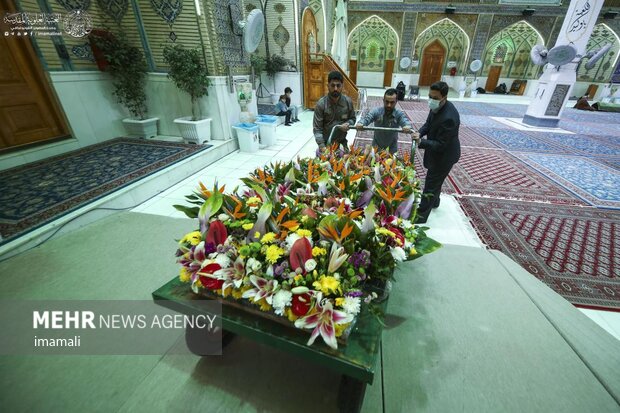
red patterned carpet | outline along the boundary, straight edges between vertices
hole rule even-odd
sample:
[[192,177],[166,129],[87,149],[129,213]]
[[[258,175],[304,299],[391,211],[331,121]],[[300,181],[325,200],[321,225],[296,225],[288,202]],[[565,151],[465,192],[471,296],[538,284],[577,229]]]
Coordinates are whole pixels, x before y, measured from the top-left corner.
[[620,311],[620,212],[591,208],[469,197],[464,197],[459,200],[465,212],[470,218],[480,237],[490,248],[500,250],[573,304],[585,307]]
[[453,168],[449,177],[459,193],[465,195],[507,199],[513,199],[549,203],[571,205],[587,205],[575,196],[503,150],[463,147],[460,160]]

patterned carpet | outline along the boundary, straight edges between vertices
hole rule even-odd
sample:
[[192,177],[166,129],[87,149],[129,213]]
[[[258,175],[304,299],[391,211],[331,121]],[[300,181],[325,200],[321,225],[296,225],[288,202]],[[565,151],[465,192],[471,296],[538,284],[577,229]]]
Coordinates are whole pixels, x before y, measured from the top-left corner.
[[118,138],[106,142],[33,163],[0,172],[0,232],[4,243],[103,196],[187,157],[211,147],[211,145],[197,145],[125,138]]
[[503,150],[499,150],[463,147],[461,158],[451,171],[450,177],[458,192],[463,195],[487,197],[502,199],[512,199],[571,205],[585,205],[585,203],[577,199],[573,195],[542,175],[526,165]]
[[614,169],[585,157],[554,155],[544,154],[526,153],[516,155],[522,160],[571,191],[587,202],[596,207],[620,209],[620,172]]
[[500,250],[573,304],[582,306],[620,311],[620,212],[566,206],[470,197],[463,197],[458,200],[481,238],[490,248]]

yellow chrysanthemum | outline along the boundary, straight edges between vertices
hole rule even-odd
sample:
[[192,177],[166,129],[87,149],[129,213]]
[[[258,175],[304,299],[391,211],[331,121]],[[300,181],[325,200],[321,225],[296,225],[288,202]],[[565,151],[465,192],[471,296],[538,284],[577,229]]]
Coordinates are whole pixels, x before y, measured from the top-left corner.
[[252,197],[251,197],[246,200],[246,204],[249,206],[256,206],[260,202],[260,198],[254,196]]
[[236,289],[232,289],[231,294],[233,298],[237,299],[241,299],[243,294],[243,290]]
[[267,302],[264,298],[255,303],[258,304],[260,306],[260,310],[266,312],[270,311],[272,309],[271,305],[267,303]]
[[186,267],[182,267],[180,271],[179,277],[181,282],[189,282],[191,278],[191,274]]
[[201,235],[200,231],[194,231],[185,235],[179,242],[181,244],[189,243],[192,245],[196,245],[202,241]]
[[415,248],[413,247],[412,247],[409,252],[410,254],[410,255],[414,256],[412,255],[417,255],[417,252]]
[[342,324],[338,324],[334,325],[335,331],[335,335],[336,337],[340,337],[348,327],[349,327],[350,323],[346,323]]
[[296,231],[297,234],[302,237],[311,237],[312,233],[310,230],[302,229],[300,229]]
[[313,287],[321,291],[325,294],[329,294],[336,291],[339,287],[340,283],[335,277],[331,276],[321,276],[318,280],[313,283]]
[[294,282],[297,283],[298,283],[303,280],[304,277],[301,275],[299,274],[294,277]]
[[302,215],[300,219],[302,223],[304,223],[310,218],[306,215]]
[[281,248],[276,245],[271,245],[266,249],[265,253],[266,259],[269,263],[274,264],[276,263],[279,258],[283,255],[285,251]]
[[344,302],[344,298],[343,297],[339,297],[335,299],[335,302],[336,306],[341,307],[342,307],[342,306]]
[[322,256],[327,254],[327,252],[325,248],[318,247],[314,247],[312,250],[312,255],[315,257]]
[[264,244],[274,242],[276,237],[276,234],[272,232],[268,232],[262,237],[261,242],[262,243]]
[[245,223],[247,224],[243,224],[242,227],[244,230],[248,231],[255,225],[251,223]]
[[222,290],[222,297],[225,298],[231,294],[232,289],[233,288],[229,286],[224,290]]
[[393,238],[397,236],[396,235],[395,233],[391,231],[386,229],[387,228],[378,228],[376,231],[377,233],[389,236]]

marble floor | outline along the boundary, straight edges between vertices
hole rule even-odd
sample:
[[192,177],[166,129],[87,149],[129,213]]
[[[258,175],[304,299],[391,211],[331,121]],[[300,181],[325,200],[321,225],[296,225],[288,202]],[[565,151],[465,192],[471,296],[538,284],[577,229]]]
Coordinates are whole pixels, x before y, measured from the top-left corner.
[[[262,149],[255,153],[250,154],[237,151],[225,157],[194,175],[180,182],[138,206],[132,211],[173,217],[184,215],[174,209],[171,205],[182,203],[185,195],[190,194],[197,186],[200,181],[208,187],[217,182],[220,186],[224,184],[230,190],[243,184],[239,179],[258,166],[278,161],[288,161],[298,156],[303,157],[314,155],[316,147],[312,134],[312,111],[305,111],[299,115],[301,121],[289,127],[281,126],[277,128],[277,145]],[[429,235],[444,244],[478,247],[484,247],[453,196],[442,195],[441,206],[432,213],[427,224],[430,228]],[[579,309],[586,315],[620,341],[620,313],[614,312]],[[527,105],[530,99],[523,96],[479,95],[475,99],[480,102],[497,103],[515,103]],[[383,96],[384,89],[368,89],[368,96]],[[350,131],[347,138],[351,144],[356,131]],[[427,88],[422,88],[421,94],[424,98],[428,93]],[[572,106],[574,102],[567,102]]]

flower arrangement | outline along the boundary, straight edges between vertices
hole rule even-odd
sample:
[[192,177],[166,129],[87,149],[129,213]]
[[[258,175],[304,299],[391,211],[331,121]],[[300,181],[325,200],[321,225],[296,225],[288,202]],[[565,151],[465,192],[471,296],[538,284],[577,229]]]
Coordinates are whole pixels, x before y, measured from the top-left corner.
[[370,284],[390,280],[397,262],[416,258],[437,248],[439,244],[426,236],[423,227],[416,227],[413,222],[421,192],[410,159],[399,160],[385,151],[379,152],[370,149],[353,149],[348,155],[338,151],[325,151],[316,158],[307,158],[257,169],[242,181],[247,188],[226,195],[224,187],[208,189],[201,183],[198,191],[186,197],[191,206],[174,205],[190,217],[198,219],[199,229],[184,236],[179,242],[177,253],[181,280],[190,283],[193,292],[239,301],[275,315],[301,329],[311,330],[308,346],[320,335],[327,346],[337,349],[337,337],[344,337],[362,308],[378,296],[368,288]]

